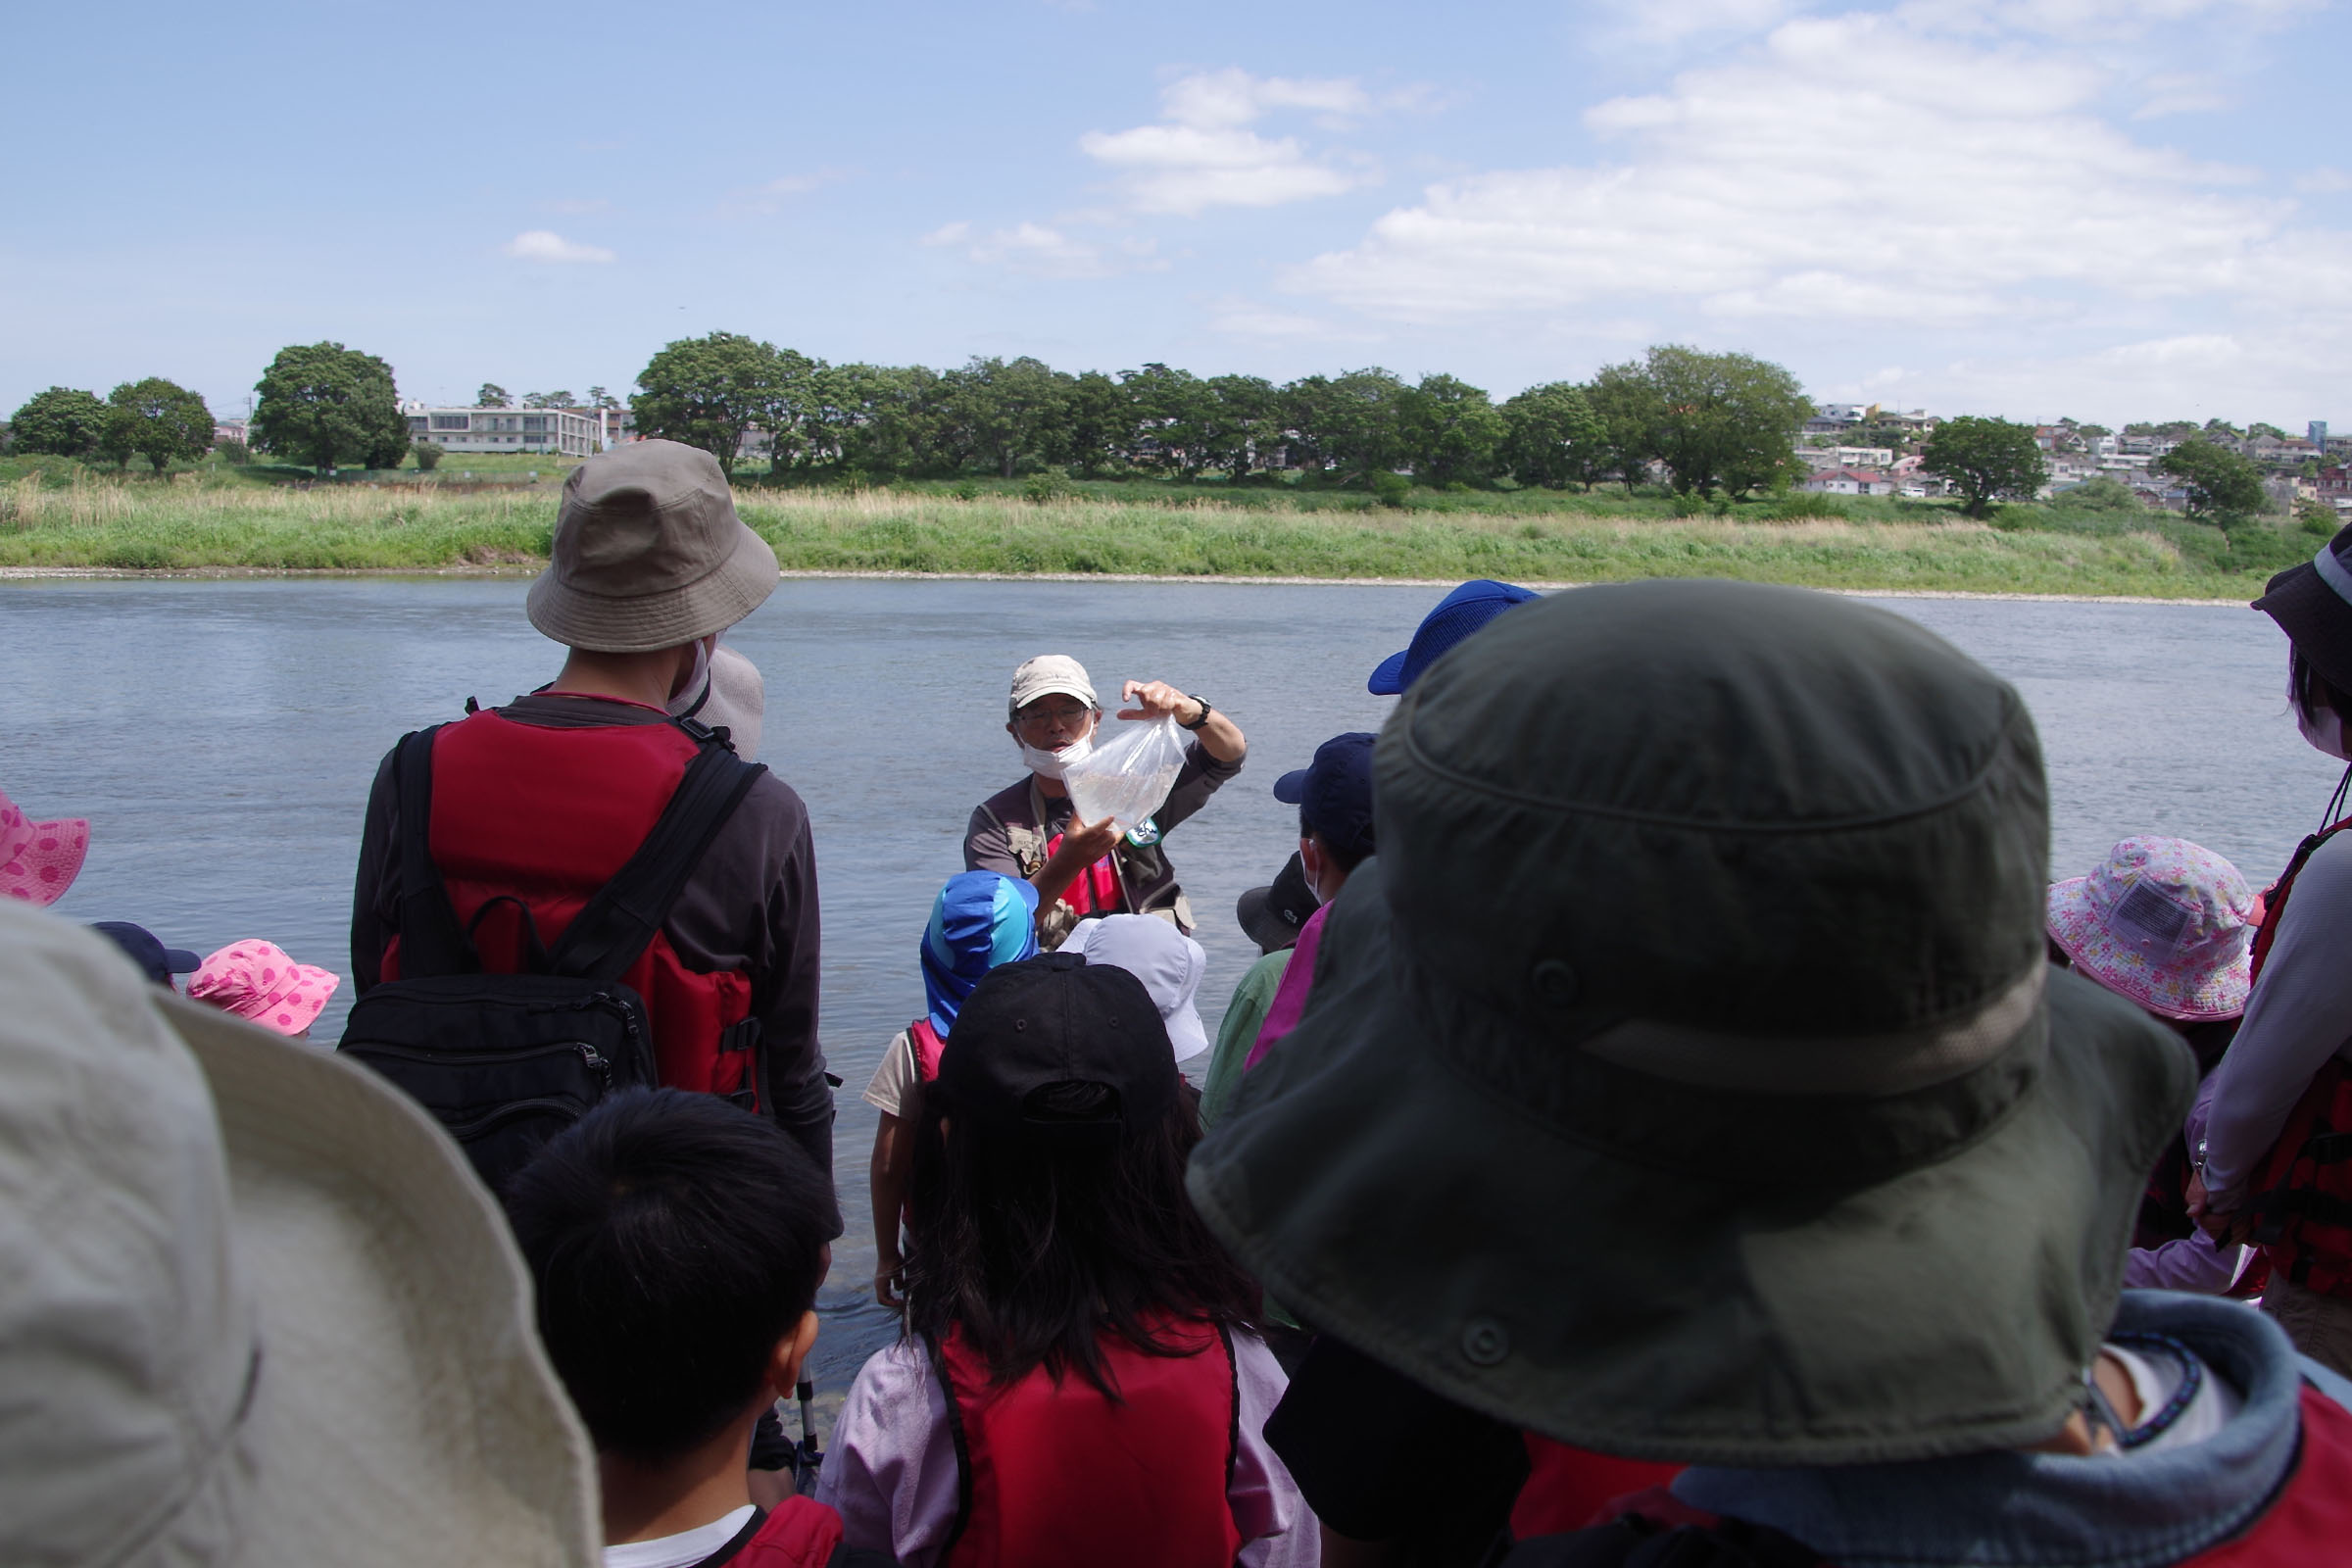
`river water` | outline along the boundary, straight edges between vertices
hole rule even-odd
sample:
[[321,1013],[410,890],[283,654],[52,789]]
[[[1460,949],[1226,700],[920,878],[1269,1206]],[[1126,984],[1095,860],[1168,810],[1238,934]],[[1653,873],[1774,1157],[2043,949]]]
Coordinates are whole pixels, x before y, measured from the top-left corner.
[[[1371,666],[1406,642],[1437,589],[1332,585],[794,580],[728,637],[765,672],[768,700],[761,757],[807,798],[816,832],[823,909],[823,1040],[842,1078],[836,1152],[848,1234],[838,1246],[816,1373],[836,1394],[893,1324],[865,1294],[873,1257],[863,1172],[875,1117],[858,1097],[886,1042],[922,1004],[914,950],[933,893],[960,864],[960,834],[973,804],[1020,775],[1001,715],[1010,669],[1038,651],[1077,654],[1108,696],[1121,678],[1163,678],[1230,712],[1250,737],[1250,767],[1168,842],[1211,960],[1200,1007],[1213,1032],[1231,988],[1254,954],[1230,912],[1242,890],[1268,880],[1296,845],[1296,812],[1271,800],[1269,785],[1332,733],[1377,728],[1394,703],[1363,690]],[[363,804],[377,760],[402,731],[458,716],[467,695],[498,703],[552,678],[561,657],[522,617],[522,580],[0,581],[0,785],[34,816],[86,815],[94,824],[86,869],[56,910],[77,920],[131,919],[200,953],[254,935],[348,976],[350,887]],[[2082,874],[2121,836],[2153,831],[2192,838],[2234,860],[2259,887],[2318,821],[2336,770],[2299,741],[2283,701],[2284,642],[2268,619],[2239,607],[1893,599],[1886,607],[1925,623],[2019,686],[2039,723],[2052,779],[2054,875]],[[339,1035],[349,983],[315,1033]]]

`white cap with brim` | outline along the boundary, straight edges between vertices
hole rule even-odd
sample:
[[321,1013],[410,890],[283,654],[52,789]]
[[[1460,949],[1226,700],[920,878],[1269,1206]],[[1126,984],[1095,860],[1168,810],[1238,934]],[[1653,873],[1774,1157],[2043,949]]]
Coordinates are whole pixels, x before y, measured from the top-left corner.
[[1207,1051],[1210,1044],[1196,1004],[1205,966],[1205,950],[1167,919],[1149,914],[1116,914],[1082,921],[1056,951],[1081,955],[1089,962],[1124,968],[1142,981],[1163,1018],[1177,1063]]
[[490,1561],[588,1567],[599,1560],[593,1452],[536,1341],[527,1276],[495,1204],[446,1135],[414,1103],[361,1067],[150,986],[102,936],[3,900],[0,906],[0,1562],[392,1565]]
[[1061,694],[1076,697],[1092,707],[1099,706],[1096,692],[1083,665],[1074,658],[1063,655],[1042,655],[1024,662],[1014,672],[1008,702],[1008,713],[1014,713],[1038,699],[1049,694]]

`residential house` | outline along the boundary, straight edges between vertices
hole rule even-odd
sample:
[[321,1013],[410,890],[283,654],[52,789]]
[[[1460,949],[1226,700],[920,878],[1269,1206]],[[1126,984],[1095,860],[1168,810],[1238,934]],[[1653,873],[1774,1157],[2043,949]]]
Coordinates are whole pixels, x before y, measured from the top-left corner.
[[1885,470],[1840,468],[1813,472],[1797,486],[1803,493],[1867,496],[1891,496],[1898,492],[1900,480]]

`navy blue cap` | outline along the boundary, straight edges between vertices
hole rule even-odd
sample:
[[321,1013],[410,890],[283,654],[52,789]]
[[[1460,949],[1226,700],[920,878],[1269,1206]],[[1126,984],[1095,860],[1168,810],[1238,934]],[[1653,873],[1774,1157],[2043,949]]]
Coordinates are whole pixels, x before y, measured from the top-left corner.
[[1374,854],[1372,761],[1375,735],[1352,731],[1333,738],[1319,746],[1308,767],[1283,774],[1274,785],[1275,799],[1300,808],[1302,823],[1341,853],[1361,858]]
[[1480,579],[1465,582],[1450,591],[1421,621],[1408,648],[1385,660],[1372,673],[1366,688],[1374,695],[1399,695],[1409,688],[1441,657],[1509,608],[1542,597],[1531,589],[1492,580]]
[[173,974],[191,973],[200,967],[201,958],[192,952],[168,948],[148,930],[130,922],[106,921],[94,923],[91,928],[109,937],[138,965],[152,982],[169,987]]

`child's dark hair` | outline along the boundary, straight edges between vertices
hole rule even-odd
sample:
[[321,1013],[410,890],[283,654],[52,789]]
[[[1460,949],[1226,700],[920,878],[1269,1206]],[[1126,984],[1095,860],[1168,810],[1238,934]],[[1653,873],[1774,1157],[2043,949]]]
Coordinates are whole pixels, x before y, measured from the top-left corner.
[[2352,724],[2352,697],[2327,680],[2303,655],[2290,644],[2290,656],[2288,688],[2290,700],[2303,713],[2315,715],[2326,710],[2331,710],[2347,722]]
[[1343,874],[1351,874],[1363,860],[1373,854],[1372,850],[1355,853],[1344,850],[1309,824],[1302,808],[1299,820],[1300,837],[1314,836],[1325,858]]
[[[1200,1137],[1197,1094],[1184,1090],[1158,1124],[1127,1138],[1092,1140],[1031,1136],[960,1119],[944,1135],[942,1096],[925,1096],[918,1119],[909,1181],[910,1252],[906,1273],[908,1332],[939,1340],[957,1327],[1002,1385],[1042,1366],[1057,1378],[1072,1371],[1114,1399],[1098,1343],[1099,1335],[1111,1332],[1146,1353],[1182,1354],[1189,1348],[1159,1338],[1152,1320],[1171,1315],[1250,1328],[1257,1313],[1258,1292],[1199,1219],[1183,1188],[1187,1156]],[[1096,1084],[1049,1084],[1030,1097],[1032,1119],[1087,1121],[1111,1092]]]
[[830,1179],[774,1122],[711,1095],[662,1089],[627,1091],[603,1102],[545,1146],[509,1183],[505,1198],[514,1233],[534,1278],[540,1333],[552,1360],[599,1448],[646,1464],[673,1459],[712,1438],[757,1399],[771,1352],[813,1303],[838,1215]]

